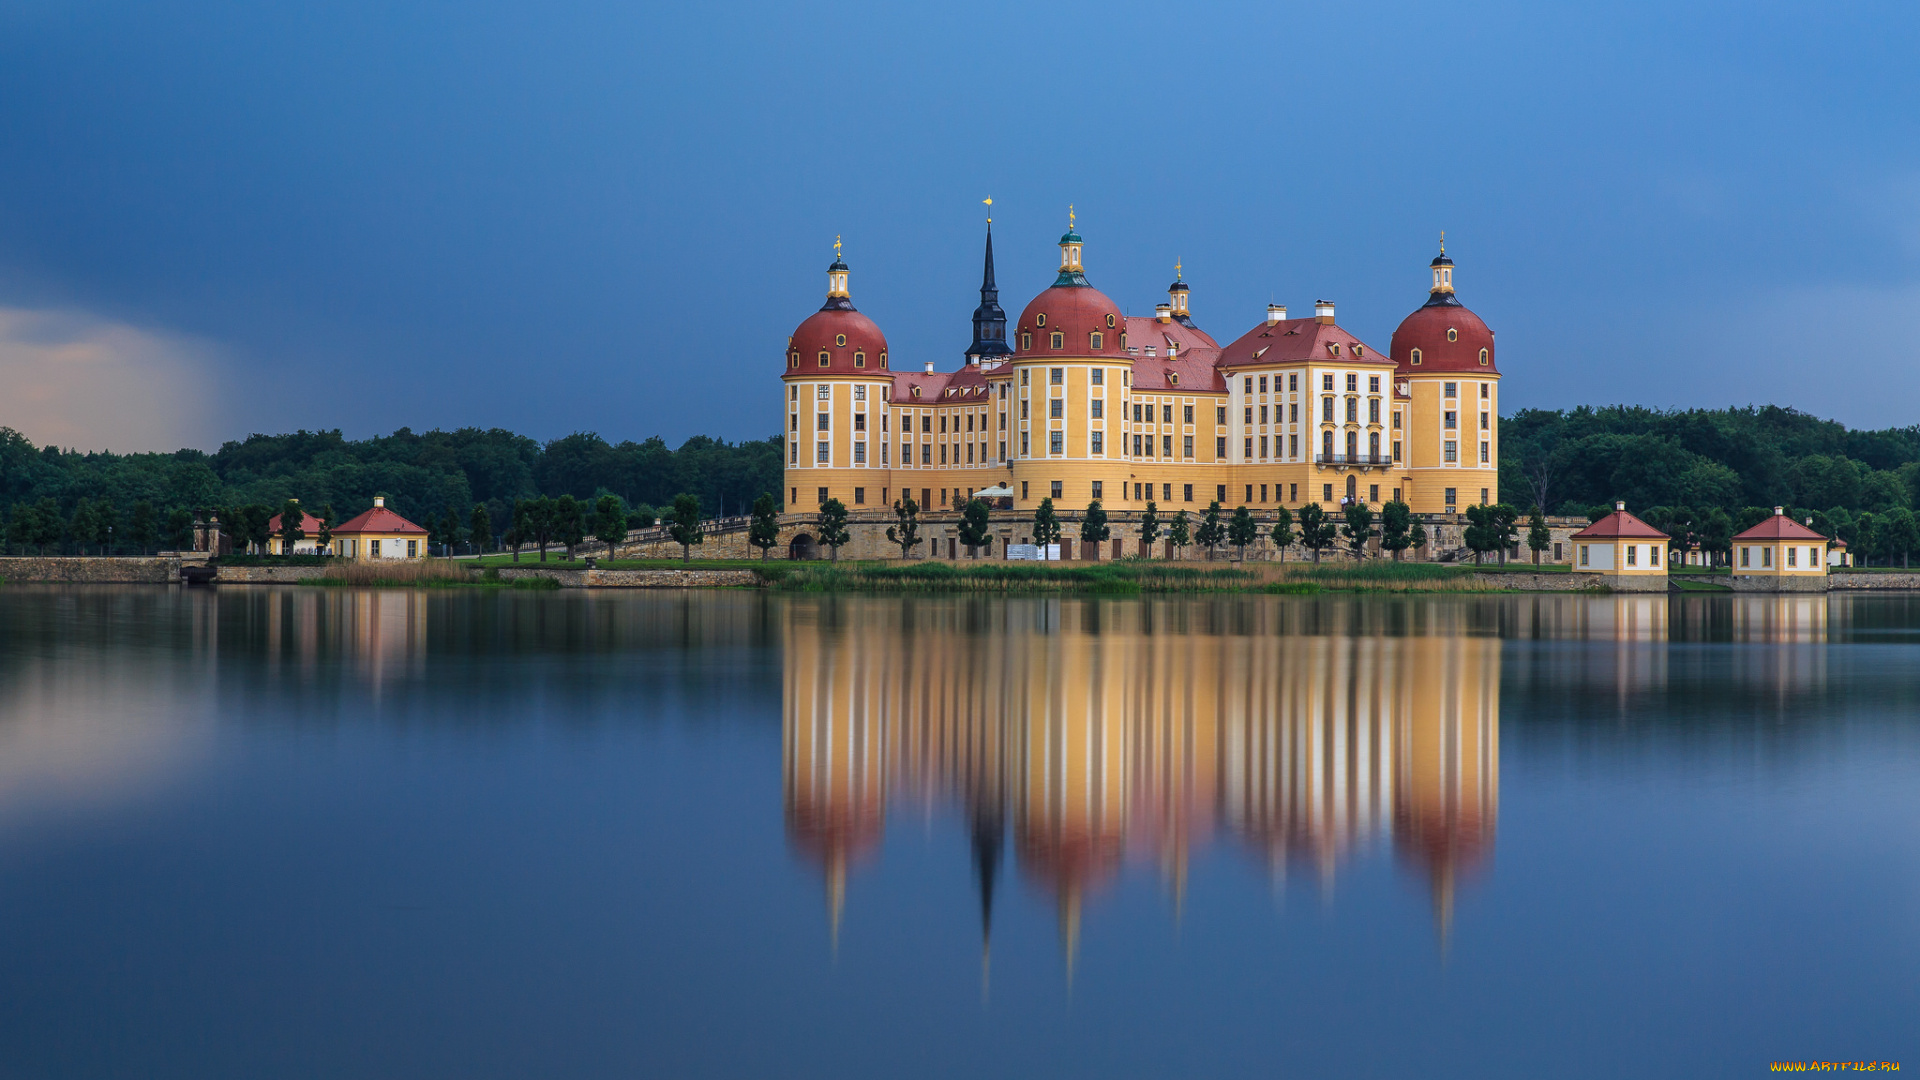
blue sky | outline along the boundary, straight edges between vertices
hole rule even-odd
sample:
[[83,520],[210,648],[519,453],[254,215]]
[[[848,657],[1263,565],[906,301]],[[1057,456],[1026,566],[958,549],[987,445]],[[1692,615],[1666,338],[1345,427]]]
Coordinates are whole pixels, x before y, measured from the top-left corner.
[[958,363],[976,296],[983,196],[993,195],[1003,301],[1014,311],[1050,281],[1068,203],[1076,205],[1092,280],[1131,312],[1149,312],[1182,259],[1199,323],[1225,341],[1252,325],[1271,300],[1298,312],[1332,298],[1343,324],[1379,348],[1425,293],[1425,265],[1445,228],[1464,300],[1498,332],[1505,406],[1784,404],[1870,427],[1920,422],[1920,74],[1920,14],[1910,5],[1449,4],[571,5],[14,1],[0,19],[0,382],[0,423],[61,444],[132,449],[207,446],[254,431],[504,426],[543,438],[594,429],[612,439],[773,434],[784,337],[820,302],[835,235],[844,235],[856,304],[888,333],[896,366]]

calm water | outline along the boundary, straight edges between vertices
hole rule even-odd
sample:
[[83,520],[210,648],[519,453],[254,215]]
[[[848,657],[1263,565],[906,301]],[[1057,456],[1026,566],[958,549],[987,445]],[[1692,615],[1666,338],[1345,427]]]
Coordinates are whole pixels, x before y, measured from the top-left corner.
[[1681,1076],[1758,1074],[1773,1059],[1920,1059],[1920,597],[991,600],[778,597],[727,593],[489,593],[13,588],[0,600],[0,1077],[1053,1076]]

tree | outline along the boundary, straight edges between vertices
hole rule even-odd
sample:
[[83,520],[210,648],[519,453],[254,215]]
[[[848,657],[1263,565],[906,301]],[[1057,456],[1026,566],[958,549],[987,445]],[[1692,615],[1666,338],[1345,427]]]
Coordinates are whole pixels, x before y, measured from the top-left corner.
[[463,539],[463,530],[459,513],[450,505],[442,516],[439,528],[443,556],[452,557],[455,553],[454,548]]
[[1246,547],[1257,539],[1259,534],[1258,524],[1246,506],[1240,505],[1236,509],[1226,527],[1227,541],[1239,549],[1239,561],[1244,562]]
[[157,526],[155,507],[148,501],[140,500],[135,503],[129,521],[127,533],[128,539],[137,546],[142,556],[146,556],[156,538]]
[[829,548],[831,561],[837,561],[838,548],[850,540],[850,531],[847,526],[848,520],[848,509],[838,498],[830,498],[820,505],[818,520],[819,542]]
[[35,503],[33,521],[35,527],[32,541],[40,555],[45,555],[47,547],[60,544],[67,534],[66,522],[62,519],[57,502],[50,496],[44,496]]
[[280,525],[276,535],[281,542],[281,551],[283,555],[292,555],[299,542],[305,538],[304,521],[304,512],[296,499],[288,498],[278,510]]
[[69,523],[69,534],[83,554],[87,544],[103,543],[107,527],[101,521],[100,506],[83,496],[77,503]]
[[607,557],[610,562],[615,556],[615,545],[624,540],[628,531],[628,519],[626,510],[619,497],[611,494],[603,494],[595,502],[592,527],[593,537],[607,545]]
[[1221,508],[1218,500],[1213,500],[1209,505],[1194,535],[1195,542],[1207,549],[1209,562],[1213,559],[1215,548],[1226,540],[1226,531],[1220,519]]
[[1041,547],[1043,558],[1047,555],[1048,547],[1060,543],[1062,532],[1059,521],[1050,497],[1044,497],[1037,508],[1033,526],[1034,542]]
[[749,544],[761,548],[763,561],[767,560],[771,548],[778,542],[779,526],[777,506],[773,495],[769,492],[761,494],[752,505],[748,536]]
[[1490,530],[1489,536],[1499,550],[1501,566],[1506,564],[1509,551],[1517,544],[1516,527],[1520,516],[1518,510],[1510,504],[1500,503],[1491,507],[1491,514],[1488,523]]
[[1160,522],[1157,516],[1155,504],[1149,500],[1139,524],[1140,538],[1143,550],[1143,557],[1151,558],[1152,545],[1160,536]]
[[1356,500],[1345,507],[1343,513],[1345,521],[1341,531],[1346,538],[1349,551],[1356,560],[1364,557],[1365,547],[1373,532],[1374,514],[1366,502]]
[[628,518],[628,526],[630,530],[642,530],[654,527],[659,521],[659,516],[655,507],[642,502],[629,511]]
[[1910,553],[1915,546],[1920,544],[1920,527],[1912,511],[1905,507],[1898,507],[1881,516],[1879,529],[1889,557],[1898,553],[1904,568],[1910,568]]
[[704,543],[700,499],[693,494],[683,493],[674,497],[667,525],[670,538],[681,545],[683,550],[683,563],[690,561],[690,546]]
[[320,523],[316,539],[317,548],[321,554],[331,554],[331,544],[333,532],[337,519],[332,504],[328,503],[323,505],[318,516]]
[[1312,552],[1313,562],[1317,564],[1320,560],[1321,550],[1335,542],[1336,525],[1328,520],[1324,509],[1316,502],[1311,502],[1302,507],[1299,515],[1300,527],[1300,543]]
[[1107,515],[1099,500],[1094,500],[1089,504],[1081,523],[1080,536],[1083,543],[1102,544],[1110,538],[1111,532]]
[[1468,548],[1473,551],[1476,565],[1480,563],[1484,553],[1493,550],[1498,543],[1494,533],[1492,507],[1483,503],[1467,507],[1466,515],[1470,524],[1463,530],[1462,538]]
[[35,543],[38,529],[37,514],[33,506],[25,502],[20,502],[13,505],[8,512],[6,528],[6,541],[11,544],[27,547]]
[[564,546],[567,560],[573,560],[577,546],[583,542],[587,534],[585,512],[578,500],[571,494],[564,494],[553,501],[553,539]]
[[1192,543],[1187,511],[1183,509],[1176,512],[1172,520],[1168,535],[1168,540],[1175,549],[1177,558],[1183,558],[1184,548]]
[[901,548],[901,556],[903,560],[910,558],[912,549],[923,541],[918,535],[917,515],[920,509],[909,493],[905,493],[893,506],[897,521],[896,525],[889,526],[886,532],[887,539]]
[[1854,519],[1854,537],[1850,542],[1851,547],[1858,553],[1864,565],[1870,565],[1872,555],[1875,551],[1878,541],[1879,518],[1871,512],[1863,512]]
[[1381,548],[1391,552],[1395,562],[1401,561],[1405,550],[1413,544],[1412,533],[1413,521],[1410,507],[1403,501],[1395,500],[1384,504],[1381,511]]
[[172,551],[192,551],[194,539],[193,534],[194,519],[191,511],[183,507],[176,507],[168,512],[165,528],[165,539]]
[[1700,542],[1704,550],[1730,560],[1731,539],[1735,532],[1731,516],[1722,508],[1712,507],[1702,515],[1699,530]]
[[485,504],[475,503],[470,513],[468,527],[469,537],[476,554],[484,554],[492,538],[492,516]]
[[533,499],[516,500],[514,511],[514,527],[518,540],[516,544],[516,563],[519,543],[532,543],[538,548],[540,562],[546,561],[546,549],[554,534],[554,504],[552,499],[543,496]]
[[975,556],[978,547],[988,539],[990,528],[990,508],[984,499],[975,498],[968,500],[962,512],[962,518],[957,530],[959,540],[967,549],[970,558]]
[[268,523],[273,513],[268,506],[260,504],[248,504],[231,513],[231,534],[243,551],[250,552],[264,551],[269,535]]
[[1551,546],[1551,535],[1540,508],[1536,505],[1530,515],[1527,543],[1532,553],[1532,563],[1537,566],[1540,564],[1543,552]]
[[1294,523],[1293,514],[1283,505],[1277,510],[1270,536],[1278,551],[1280,561],[1284,563],[1286,551],[1297,539],[1293,527]]

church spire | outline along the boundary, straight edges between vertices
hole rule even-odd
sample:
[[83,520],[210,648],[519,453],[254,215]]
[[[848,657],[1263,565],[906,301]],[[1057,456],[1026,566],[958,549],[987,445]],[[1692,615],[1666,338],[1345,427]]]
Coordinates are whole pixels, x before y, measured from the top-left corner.
[[986,234],[983,277],[980,293],[981,302],[973,314],[973,341],[967,351],[968,363],[977,365],[983,360],[995,360],[1012,352],[1006,341],[1006,316],[998,301],[998,291],[996,283],[990,220]]

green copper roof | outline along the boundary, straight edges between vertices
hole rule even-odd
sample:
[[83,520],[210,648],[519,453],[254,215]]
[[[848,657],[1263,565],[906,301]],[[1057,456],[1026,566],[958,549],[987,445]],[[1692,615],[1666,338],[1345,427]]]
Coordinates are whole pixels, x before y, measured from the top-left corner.
[[1061,244],[1080,244],[1084,242],[1082,237],[1072,230],[1070,230],[1063,235],[1060,241]]

